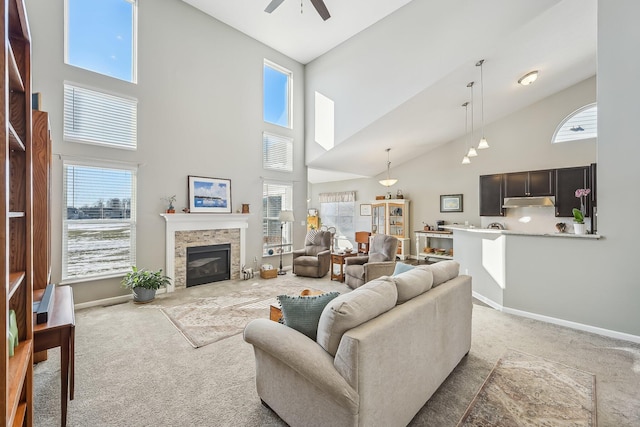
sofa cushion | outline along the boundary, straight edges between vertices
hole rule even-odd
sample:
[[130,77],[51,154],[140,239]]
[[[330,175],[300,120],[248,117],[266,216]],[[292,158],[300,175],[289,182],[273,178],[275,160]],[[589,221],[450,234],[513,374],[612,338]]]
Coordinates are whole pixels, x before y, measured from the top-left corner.
[[397,275],[392,278],[396,285],[398,294],[397,304],[401,304],[431,289],[433,282],[433,273],[429,270],[415,268]]
[[280,303],[285,325],[297,330],[315,341],[317,332],[319,318],[326,305],[332,300],[341,294],[338,292],[330,292],[314,296],[297,296],[279,295],[277,298]]
[[343,334],[347,331],[378,316],[394,307],[397,299],[397,289],[395,284],[390,278],[385,276],[367,283],[353,291],[339,296],[330,302],[323,311],[318,324],[317,343],[334,357]]
[[395,265],[394,271],[392,275],[392,276],[396,276],[402,273],[406,272],[415,268],[416,267],[409,264],[398,262]]
[[430,265],[416,267],[421,269],[430,270],[433,274],[433,288],[441,284],[458,276],[460,264],[454,260],[449,260],[445,261],[441,261]]

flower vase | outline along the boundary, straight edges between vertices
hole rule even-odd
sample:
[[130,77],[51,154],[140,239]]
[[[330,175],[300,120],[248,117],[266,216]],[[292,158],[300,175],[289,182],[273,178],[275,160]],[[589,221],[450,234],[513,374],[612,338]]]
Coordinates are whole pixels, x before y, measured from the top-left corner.
[[585,234],[585,224],[583,223],[574,223],[574,233],[577,235],[581,235]]

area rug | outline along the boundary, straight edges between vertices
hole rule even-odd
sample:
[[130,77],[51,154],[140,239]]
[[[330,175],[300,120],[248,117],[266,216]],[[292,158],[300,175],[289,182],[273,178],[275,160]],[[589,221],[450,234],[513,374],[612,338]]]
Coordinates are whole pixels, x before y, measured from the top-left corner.
[[460,421],[457,427],[468,426],[481,427],[490,426],[494,427],[539,426],[596,426],[596,406],[595,375],[514,350],[508,350],[500,359],[482,386]]
[[269,318],[269,310],[270,304],[277,303],[277,295],[283,294],[292,295],[299,295],[301,291],[308,288],[293,284],[284,284],[280,281],[274,286],[261,281],[255,283],[247,289],[246,288],[230,294],[200,298],[196,298],[192,301],[179,305],[161,308],[161,310],[192,346],[198,348],[241,333],[248,322],[256,318]]

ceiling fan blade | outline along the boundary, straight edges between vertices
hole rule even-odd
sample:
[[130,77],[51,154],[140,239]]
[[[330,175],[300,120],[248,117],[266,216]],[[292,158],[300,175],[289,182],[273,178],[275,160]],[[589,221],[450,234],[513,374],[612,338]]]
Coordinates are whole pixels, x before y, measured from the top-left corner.
[[330,18],[330,15],[328,10],[323,0],[311,0],[311,2],[317,11],[324,21],[325,21]]
[[265,12],[269,13],[273,12],[276,8],[280,6],[280,4],[285,0],[272,0],[269,4],[265,9]]

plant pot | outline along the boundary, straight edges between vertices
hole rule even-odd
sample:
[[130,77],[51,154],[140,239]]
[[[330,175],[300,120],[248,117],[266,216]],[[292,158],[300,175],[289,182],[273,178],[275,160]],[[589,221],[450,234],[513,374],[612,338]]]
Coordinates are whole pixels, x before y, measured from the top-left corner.
[[574,223],[574,233],[577,235],[582,235],[586,234],[585,231],[585,224],[583,223]]
[[175,213],[175,209],[168,209],[167,208],[166,213],[170,214],[174,214]]
[[146,303],[152,301],[155,297],[156,293],[156,289],[150,289],[138,287],[134,287],[133,290],[133,298],[134,302],[139,303]]

